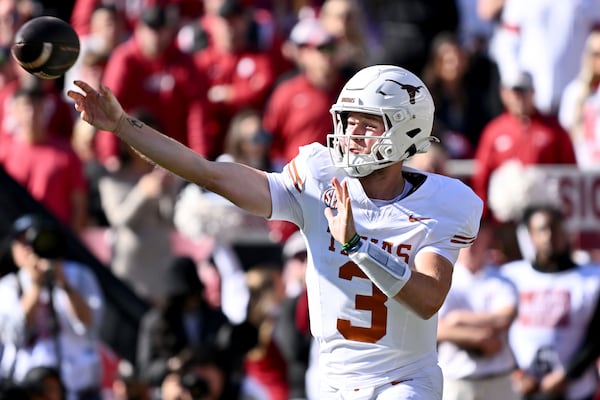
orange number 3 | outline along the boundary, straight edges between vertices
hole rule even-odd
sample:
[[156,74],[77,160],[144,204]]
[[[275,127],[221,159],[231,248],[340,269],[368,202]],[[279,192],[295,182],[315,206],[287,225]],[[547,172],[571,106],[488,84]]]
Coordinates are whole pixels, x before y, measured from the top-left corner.
[[[355,295],[355,309],[360,310],[371,311],[371,322],[369,327],[361,327],[352,325],[352,321],[344,319],[337,319],[337,330],[347,339],[362,342],[375,343],[386,335],[387,327],[387,316],[388,310],[385,304],[388,298],[372,283],[372,295]],[[350,280],[354,277],[369,279],[354,262],[348,262],[340,267],[339,272],[340,279]]]

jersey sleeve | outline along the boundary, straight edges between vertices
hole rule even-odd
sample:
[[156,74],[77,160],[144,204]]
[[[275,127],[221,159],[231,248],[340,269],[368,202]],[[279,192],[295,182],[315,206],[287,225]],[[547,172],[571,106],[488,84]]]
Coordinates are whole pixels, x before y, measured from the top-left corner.
[[314,146],[310,145],[301,147],[297,156],[284,166],[282,172],[278,173],[269,173],[268,175],[272,204],[272,214],[270,219],[275,220],[283,220],[291,222],[300,227],[303,227],[304,218],[300,201],[300,196],[305,193],[307,179],[309,172],[309,160],[313,152]]
[[438,225],[430,233],[426,245],[418,251],[421,252],[432,252],[440,255],[446,258],[453,264],[456,262],[460,248],[468,247],[473,243],[477,236],[483,208],[482,201],[472,190],[462,183],[456,183],[459,185],[458,190],[448,191],[449,196],[446,199],[445,203],[447,206],[442,209]]

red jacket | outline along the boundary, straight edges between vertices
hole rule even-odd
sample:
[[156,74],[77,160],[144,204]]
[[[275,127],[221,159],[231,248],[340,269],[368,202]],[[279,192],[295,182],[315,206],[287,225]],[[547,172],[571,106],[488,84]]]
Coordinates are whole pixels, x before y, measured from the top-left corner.
[[[476,150],[475,159],[475,172],[472,178],[472,185],[474,190],[482,199],[487,206],[489,180],[493,172],[505,162],[511,160],[519,160],[523,165],[542,164],[576,164],[576,157],[572,142],[567,132],[561,127],[556,119],[538,114],[533,115],[528,123],[524,123],[510,114],[505,112],[488,123],[484,129]],[[487,209],[484,214],[490,213]]]
[[[205,125],[205,115],[208,105],[205,98],[206,87],[206,79],[195,65],[191,56],[183,53],[173,45],[158,59],[150,60],[142,55],[135,36],[116,48],[110,58],[104,74],[103,81],[116,95],[126,112],[141,110],[148,112],[157,120],[161,131],[165,134],[187,145],[200,154],[206,154],[205,141],[207,132],[210,128]],[[117,154],[118,141],[115,135],[99,130],[96,144],[99,158],[103,161]]]
[[327,134],[332,132],[333,128],[332,118],[329,110],[336,99],[343,85],[343,81],[333,85],[330,90],[315,87],[310,83],[304,74],[300,74],[281,83],[276,87],[270,99],[266,109],[263,121],[264,128],[273,135],[271,154],[271,159],[276,168],[288,162],[297,155],[300,146],[316,142],[325,144]]
[[30,193],[37,200],[50,210],[57,218],[67,225],[71,224],[72,215],[73,211],[71,197],[73,193],[86,193],[88,184],[81,160],[73,150],[68,141],[55,135],[43,143],[31,144],[11,135],[5,135],[0,141],[0,166]]
[[259,110],[263,109],[268,95],[272,88],[275,79],[274,62],[270,54],[251,51],[244,51],[237,53],[224,53],[210,46],[194,54],[196,64],[207,76],[209,87],[221,85],[230,85],[232,90],[232,98],[226,101],[211,103],[211,113],[208,117],[212,126],[216,128],[213,132],[215,136],[207,139],[207,155],[211,158],[215,158],[223,152],[223,144],[231,120],[236,113],[245,108],[255,108]]

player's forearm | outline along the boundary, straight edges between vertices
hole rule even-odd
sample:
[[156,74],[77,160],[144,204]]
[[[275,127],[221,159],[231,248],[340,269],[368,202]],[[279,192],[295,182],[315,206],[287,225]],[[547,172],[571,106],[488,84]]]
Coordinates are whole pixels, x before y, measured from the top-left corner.
[[424,319],[428,319],[438,312],[444,302],[447,292],[446,284],[435,278],[425,274],[413,271],[411,278],[401,291],[394,297],[398,300],[403,302]]
[[260,216],[267,217],[271,214],[271,201],[268,180],[264,172],[247,166],[235,163],[214,162],[207,160],[187,147],[136,119],[126,115],[119,123],[116,134],[150,160],[188,181],[192,182],[226,198],[247,211]]
[[516,306],[508,306],[503,309],[491,312],[478,312],[467,310],[457,310],[453,311],[448,315],[448,319],[453,322],[454,325],[469,327],[480,327],[491,328],[497,331],[506,331],[510,326],[516,315]]
[[445,258],[434,253],[427,252],[419,254],[415,260],[415,269],[410,280],[404,288],[398,294],[396,298],[405,303],[424,319],[428,319],[438,312],[444,301],[450,288],[453,268],[451,263]]
[[159,132],[135,118],[125,115],[121,119],[118,125],[115,133],[123,140],[153,162],[189,181],[203,185],[203,183],[209,179],[207,165],[209,162],[193,151],[175,140]]

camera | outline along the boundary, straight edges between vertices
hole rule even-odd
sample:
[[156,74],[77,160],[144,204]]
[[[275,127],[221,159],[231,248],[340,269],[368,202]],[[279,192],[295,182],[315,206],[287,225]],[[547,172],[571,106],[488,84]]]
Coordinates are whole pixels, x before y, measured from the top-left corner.
[[15,221],[13,225],[13,236],[22,240],[33,249],[34,252],[40,257],[50,259],[55,259],[64,257],[66,249],[66,239],[59,226],[51,220],[36,215],[26,214]]

